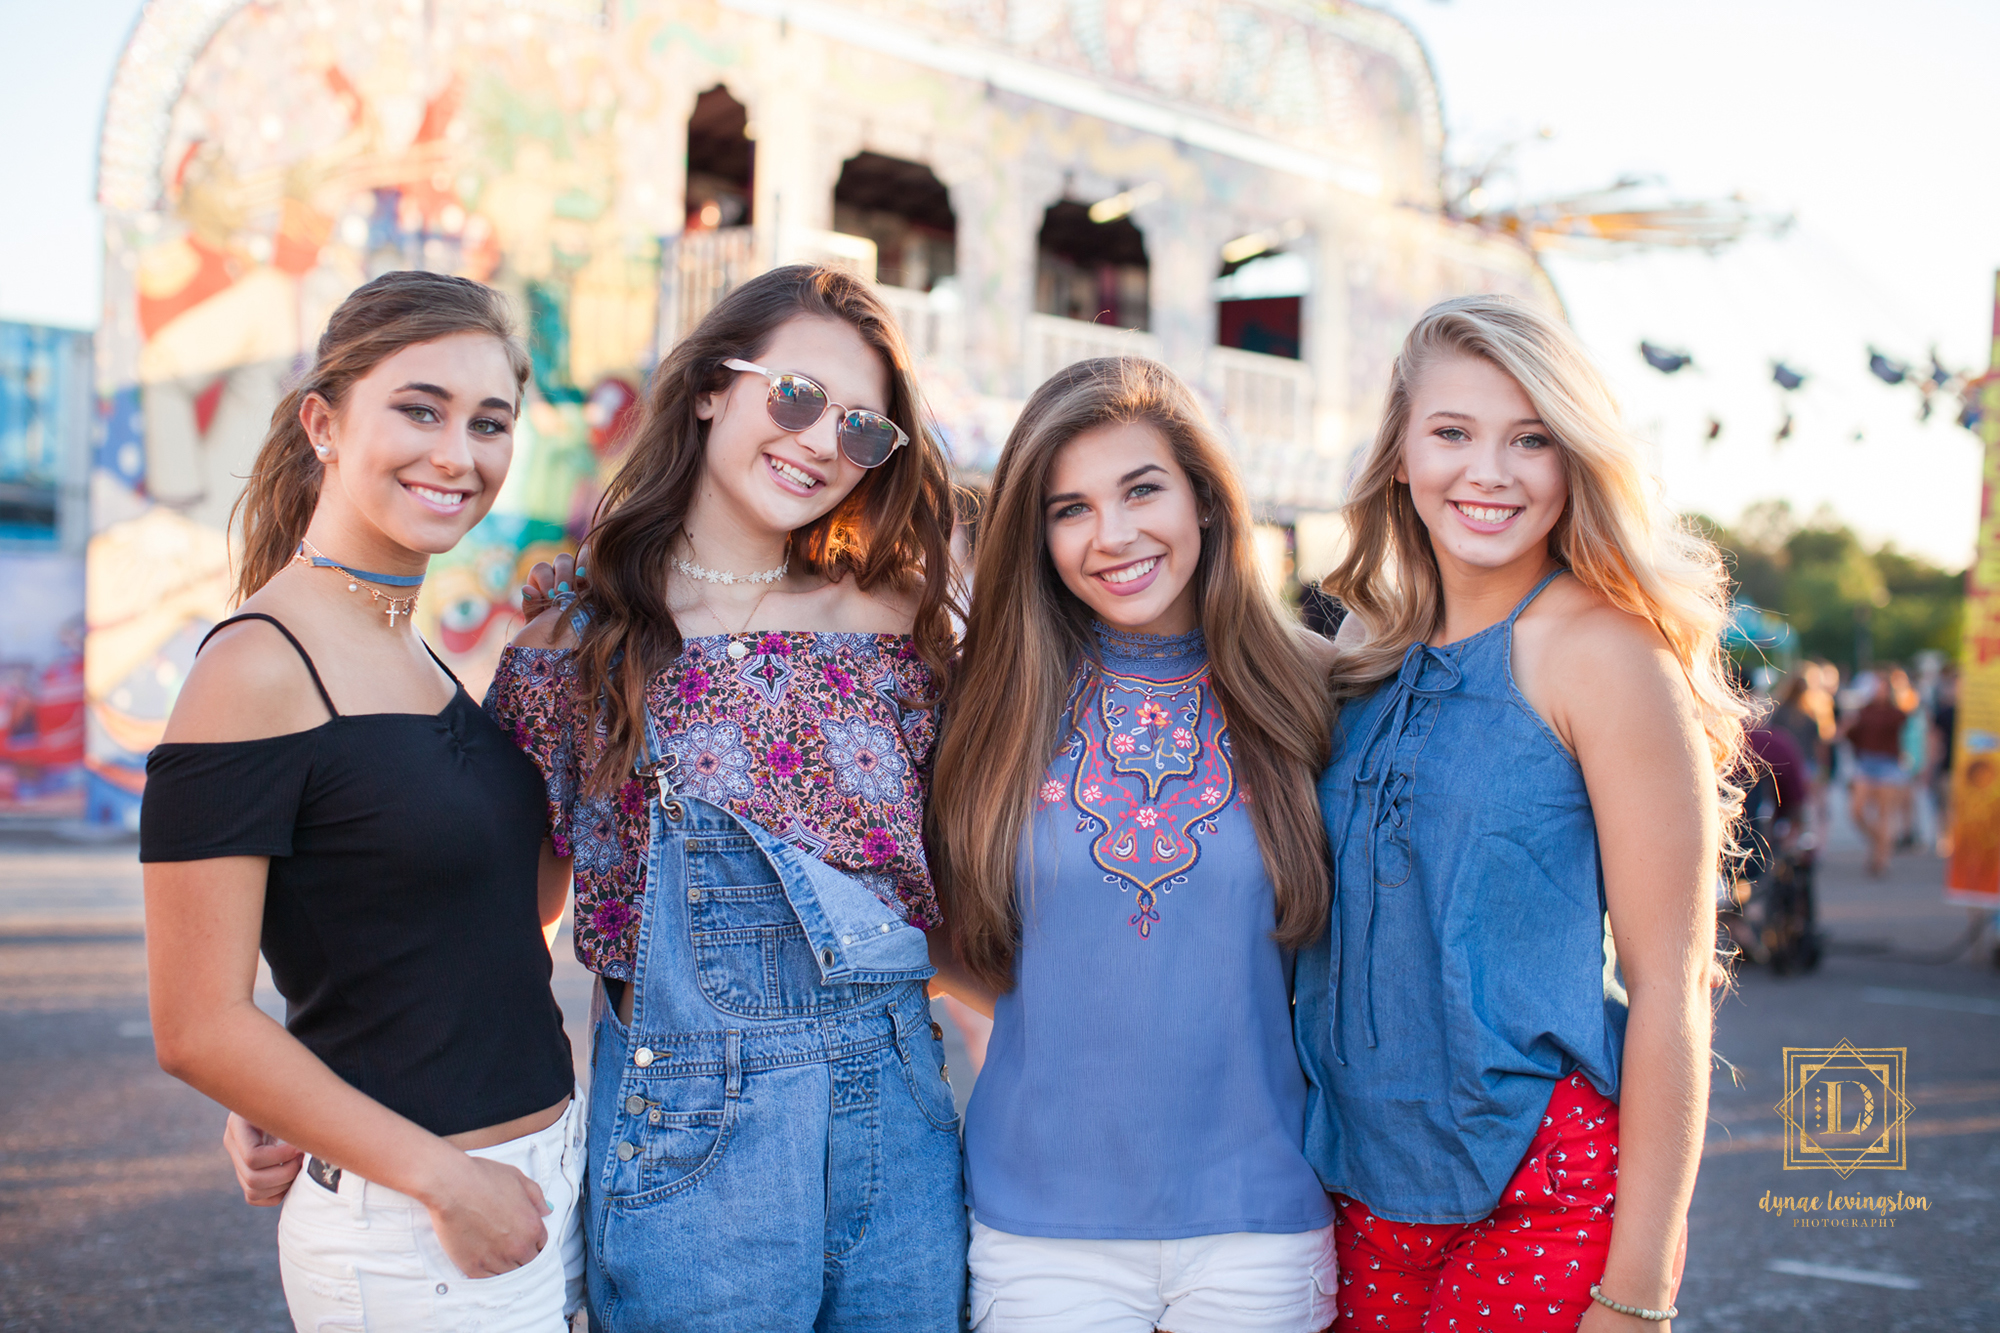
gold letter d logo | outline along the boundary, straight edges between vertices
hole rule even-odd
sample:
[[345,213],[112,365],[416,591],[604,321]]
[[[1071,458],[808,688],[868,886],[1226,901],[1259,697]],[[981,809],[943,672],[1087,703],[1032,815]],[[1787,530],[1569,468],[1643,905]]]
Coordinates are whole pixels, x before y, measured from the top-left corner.
[[[1866,1131],[1873,1119],[1875,1109],[1873,1092],[1863,1083],[1840,1080],[1830,1080],[1822,1083],[1824,1103],[1822,1134],[1831,1135],[1859,1134]],[[1843,1095],[1845,1088],[1855,1088],[1857,1095]],[[1851,1126],[1842,1123],[1851,1115],[1855,1121]]]

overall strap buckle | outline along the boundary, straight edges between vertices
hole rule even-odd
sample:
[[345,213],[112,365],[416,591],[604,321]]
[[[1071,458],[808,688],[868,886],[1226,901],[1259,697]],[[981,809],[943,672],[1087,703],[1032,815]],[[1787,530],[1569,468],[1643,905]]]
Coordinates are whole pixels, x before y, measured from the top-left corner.
[[678,821],[683,817],[684,809],[680,801],[674,798],[678,795],[676,777],[680,764],[679,755],[665,754],[649,763],[642,763],[636,766],[638,774],[656,785],[657,799],[663,812],[671,821]]
[[670,821],[677,822],[683,818],[684,808],[678,796],[676,775],[680,767],[680,755],[667,751],[661,743],[656,721],[648,709],[643,716],[645,748],[645,758],[634,763],[639,776],[652,780],[657,786],[657,797],[662,811]]

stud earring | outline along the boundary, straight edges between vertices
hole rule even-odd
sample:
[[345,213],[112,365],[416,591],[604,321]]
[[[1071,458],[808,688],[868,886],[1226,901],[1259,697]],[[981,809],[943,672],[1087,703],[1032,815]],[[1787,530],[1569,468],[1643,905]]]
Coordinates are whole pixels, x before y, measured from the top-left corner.
[[319,457],[325,461],[331,461],[333,454],[331,448],[324,445],[316,445],[315,450]]

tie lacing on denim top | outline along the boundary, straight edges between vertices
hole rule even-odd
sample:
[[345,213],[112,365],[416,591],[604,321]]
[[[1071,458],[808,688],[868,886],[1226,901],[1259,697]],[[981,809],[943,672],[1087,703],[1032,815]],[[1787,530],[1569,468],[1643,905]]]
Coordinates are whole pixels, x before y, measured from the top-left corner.
[[1395,1221],[1448,1223],[1478,1220],[1490,1213],[1538,1125],[1556,1081],[1579,1069],[1604,1094],[1616,1097],[1625,1008],[1607,957],[1601,868],[1589,795],[1575,760],[1515,685],[1510,660],[1515,620],[1559,572],[1537,585],[1501,623],[1449,645],[1411,644],[1394,676],[1342,709],[1319,795],[1335,863],[1335,907],[1327,936],[1298,955],[1296,1018],[1299,1057],[1309,1080],[1306,1152],[1324,1185]]
[[[1454,691],[1464,679],[1451,648],[1441,651],[1417,641],[1406,650],[1393,685],[1393,706],[1382,708],[1360,749],[1362,759],[1351,780],[1358,791],[1366,791],[1370,829],[1380,831],[1387,823],[1403,833],[1404,862],[1398,884],[1408,874],[1406,827],[1411,815],[1414,751],[1405,756],[1403,741],[1412,737],[1419,747],[1429,728],[1424,708]],[[1386,868],[1378,864],[1381,837],[1368,839],[1367,903],[1361,945],[1367,971],[1361,990],[1361,1018],[1370,1049],[1379,1045],[1374,1012],[1374,922],[1380,877]],[[1335,853],[1335,865],[1342,863],[1347,834],[1343,828]],[[1334,1056],[1342,1065],[1346,1063],[1336,1022]],[[1338,914],[1330,923],[1336,934],[1342,926]],[[1392,738],[1386,747],[1379,744],[1385,736]]]

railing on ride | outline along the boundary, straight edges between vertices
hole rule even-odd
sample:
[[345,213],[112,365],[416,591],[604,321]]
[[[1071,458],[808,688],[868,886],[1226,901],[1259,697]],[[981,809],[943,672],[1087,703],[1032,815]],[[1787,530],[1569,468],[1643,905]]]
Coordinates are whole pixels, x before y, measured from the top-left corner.
[[694,327],[724,295],[762,270],[757,261],[754,229],[747,227],[727,227],[683,234],[668,246],[663,267],[658,343],[661,356]]
[[[755,229],[749,227],[730,227],[684,233],[669,244],[663,266],[658,350],[662,355],[693,328],[729,291],[765,270],[768,265],[760,259]],[[866,238],[826,231],[800,230],[785,234],[777,263],[818,263],[844,268],[872,283],[876,274],[876,246]]]
[[1159,339],[1148,333],[1038,313],[1028,315],[1025,355],[1026,383],[1030,392],[1052,373],[1078,361],[1099,357],[1138,356],[1157,359],[1162,355]]
[[917,364],[957,365],[963,358],[964,332],[960,306],[956,292],[949,287],[927,292],[887,285],[877,285],[877,293],[896,317]]
[[1328,503],[1330,461],[1320,457],[1314,441],[1313,418],[1314,380],[1309,368],[1300,361],[1218,346],[1209,351],[1208,383],[1222,411],[1224,425],[1234,440],[1252,499],[1271,504],[1318,508]]

